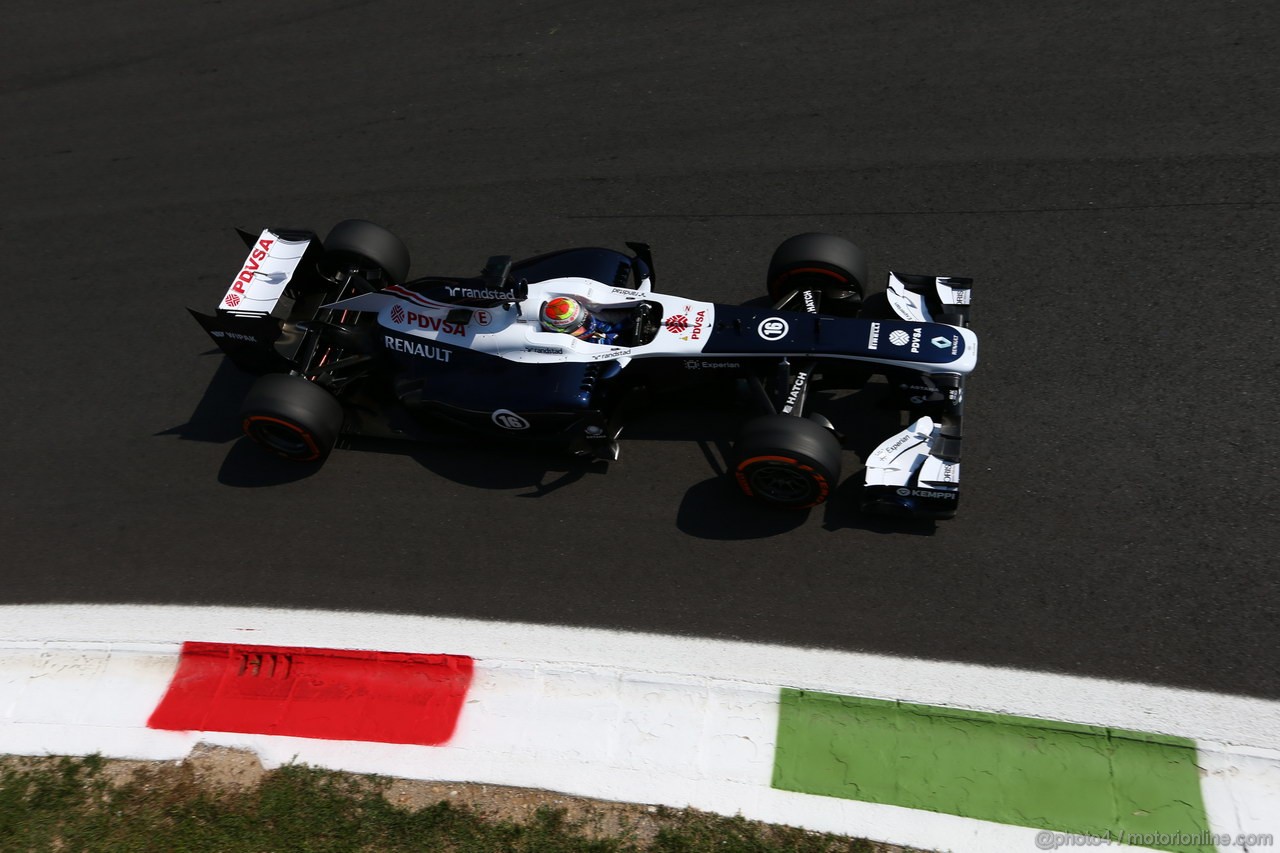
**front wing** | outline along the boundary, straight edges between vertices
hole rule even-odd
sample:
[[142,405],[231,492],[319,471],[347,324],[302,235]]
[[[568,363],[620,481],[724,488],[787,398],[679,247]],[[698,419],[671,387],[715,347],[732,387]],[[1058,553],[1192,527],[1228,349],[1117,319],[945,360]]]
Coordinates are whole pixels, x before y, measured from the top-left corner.
[[[881,443],[867,458],[865,485],[861,503],[864,511],[909,518],[942,519],[955,516],[960,496],[960,464],[965,373],[920,373],[901,385],[912,411],[929,412]],[[942,276],[903,275],[890,272],[886,293],[887,303],[897,317],[912,322],[940,321],[965,329],[969,324],[972,279]]]
[[879,445],[867,460],[865,487],[862,502],[863,510],[881,514],[920,518],[949,518],[955,515],[959,497],[960,467],[960,434],[927,416],[921,418]]

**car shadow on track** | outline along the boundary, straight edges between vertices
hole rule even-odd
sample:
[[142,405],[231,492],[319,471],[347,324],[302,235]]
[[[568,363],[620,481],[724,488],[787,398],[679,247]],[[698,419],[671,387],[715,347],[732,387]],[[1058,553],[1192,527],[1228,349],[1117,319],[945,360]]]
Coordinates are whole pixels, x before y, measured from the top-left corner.
[[[832,531],[851,529],[887,534],[933,535],[936,522],[888,519],[863,514],[857,509],[864,476],[860,468],[846,475],[825,504],[812,510],[780,510],[757,504],[736,491],[725,466],[744,414],[721,402],[699,410],[678,406],[649,414],[627,426],[623,441],[646,441],[696,442],[706,462],[707,478],[690,486],[678,508],[675,521],[681,532],[700,538],[720,540],[759,539],[786,533],[806,524],[813,512],[822,512],[822,528]],[[357,452],[388,453],[407,456],[436,475],[461,485],[494,490],[528,489],[515,497],[537,499],[609,470],[607,462],[540,449],[496,443],[468,435],[446,435],[430,444],[384,438],[341,438],[337,447]],[[223,360],[187,422],[155,434],[176,435],[185,440],[233,444],[218,473],[219,483],[243,489],[280,485],[310,477],[321,469],[320,463],[302,464],[274,457],[243,436],[235,415],[256,377]],[[895,414],[878,407],[884,389],[869,388],[861,393],[841,396],[823,394],[823,409],[845,433],[844,447],[864,460],[882,438],[899,429]]]
[[738,490],[727,473],[725,460],[731,457],[731,444],[726,441],[714,442],[698,441],[714,475],[690,488],[686,493],[677,514],[677,526],[683,532],[699,538],[722,540],[760,539],[790,532],[806,524],[814,513],[822,513],[822,528],[831,531],[850,529],[886,534],[933,535],[937,528],[936,521],[895,519],[865,514],[858,509],[864,481],[864,469],[858,469],[843,479],[824,504],[809,510],[780,509],[766,506],[749,499]]
[[698,538],[717,540],[746,540],[767,538],[792,531],[806,523],[810,511],[778,510],[753,502],[736,490],[725,475],[721,474],[696,484],[686,492],[677,512],[676,525],[682,532]]
[[265,451],[251,440],[243,436],[231,448],[220,467],[217,478],[220,484],[240,488],[255,488],[281,485],[307,478],[318,472],[322,463],[301,463],[277,457]]
[[156,433],[156,436],[175,435],[184,440],[224,443],[243,437],[236,414],[256,377],[239,369],[217,349],[200,354],[204,356],[215,355],[222,360],[188,420],[184,423]]
[[608,463],[595,459],[576,457],[543,449],[506,445],[468,436],[445,436],[428,444],[400,440],[365,438],[345,440],[342,445],[356,451],[394,454],[408,457],[436,476],[464,486],[495,490],[530,489],[514,496],[519,498],[542,497],[590,476],[607,473]]
[[[345,438],[339,446],[358,451],[388,453],[408,456],[434,475],[462,485],[495,490],[529,489],[514,495],[519,498],[540,498],[579,482],[589,476],[607,475],[610,462],[594,458],[573,456],[560,449],[544,445],[511,443],[474,435],[442,433],[428,443],[382,438]],[[711,411],[672,417],[661,414],[645,418],[628,425],[621,443],[622,454],[625,459],[628,441],[699,442],[711,471],[723,471],[707,447],[707,435],[721,436],[725,423],[718,413]]]
[[864,482],[864,471],[857,471],[851,476],[845,477],[823,506],[823,528],[832,531],[847,529],[860,530],[881,534],[933,536],[938,530],[937,521],[920,519],[901,519],[867,514],[858,509]]
[[244,436],[236,415],[249,389],[257,377],[241,370],[223,357],[220,350],[211,350],[201,355],[218,356],[222,360],[187,422],[153,434],[157,436],[177,436],[183,440],[223,444],[234,441],[218,472],[218,482],[237,487],[259,487],[279,485],[309,477],[319,470],[320,464],[301,464],[278,458],[266,453]]

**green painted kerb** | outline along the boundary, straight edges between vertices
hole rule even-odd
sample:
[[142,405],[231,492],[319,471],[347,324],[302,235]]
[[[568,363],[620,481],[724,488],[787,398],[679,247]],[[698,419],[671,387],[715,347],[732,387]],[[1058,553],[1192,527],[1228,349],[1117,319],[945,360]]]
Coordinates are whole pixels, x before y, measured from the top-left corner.
[[[1204,839],[1209,829],[1200,789],[1195,746],[1191,740],[1136,732],[783,688],[773,783],[775,788],[939,812],[997,822],[1114,839],[1139,835]],[[1212,853],[1213,847],[1163,846],[1168,850]]]

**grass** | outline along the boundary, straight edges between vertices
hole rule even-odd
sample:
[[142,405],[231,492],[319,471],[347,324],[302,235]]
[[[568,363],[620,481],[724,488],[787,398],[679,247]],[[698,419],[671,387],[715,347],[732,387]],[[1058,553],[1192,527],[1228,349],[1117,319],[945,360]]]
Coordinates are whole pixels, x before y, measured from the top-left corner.
[[563,809],[540,807],[524,822],[493,818],[445,800],[412,810],[393,804],[382,794],[391,780],[325,771],[295,764],[267,772],[255,786],[227,790],[203,784],[183,765],[146,765],[122,779],[104,772],[105,761],[93,756],[7,763],[0,767],[0,851],[91,851],[95,853],[240,853],[323,853],[397,853],[402,850],[441,853],[640,853],[856,853],[872,853],[888,849],[868,842],[685,810],[658,809],[653,829],[643,838],[627,824],[606,838],[568,820]]

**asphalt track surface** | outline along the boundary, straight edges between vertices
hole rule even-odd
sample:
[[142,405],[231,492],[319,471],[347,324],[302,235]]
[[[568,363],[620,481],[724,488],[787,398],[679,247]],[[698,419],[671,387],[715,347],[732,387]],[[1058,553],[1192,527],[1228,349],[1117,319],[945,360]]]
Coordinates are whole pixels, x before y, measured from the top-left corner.
[[[0,602],[134,602],[292,606],[437,614],[712,636],[1051,670],[1280,697],[1280,586],[1277,582],[1277,274],[1280,15],[1271,2],[729,2],[675,3],[159,2],[18,4],[7,12],[0,56],[0,236],[5,264]],[[713,416],[659,419],[638,431],[606,474],[507,450],[365,447],[338,451],[321,470],[288,468],[238,440],[235,410],[249,380],[224,364],[184,308],[212,309],[244,254],[231,226],[307,225],[321,231],[344,217],[370,218],[396,230],[413,250],[417,272],[475,273],[488,255],[645,240],[654,245],[660,289],[728,303],[758,297],[770,251],[786,235],[813,229],[846,235],[869,251],[874,279],[895,270],[973,276],[982,361],[969,388],[963,509],[955,521],[898,529],[863,520],[852,508],[862,466],[851,452],[844,485],[826,507],[799,516],[764,512],[738,498],[718,474],[732,423]]]

